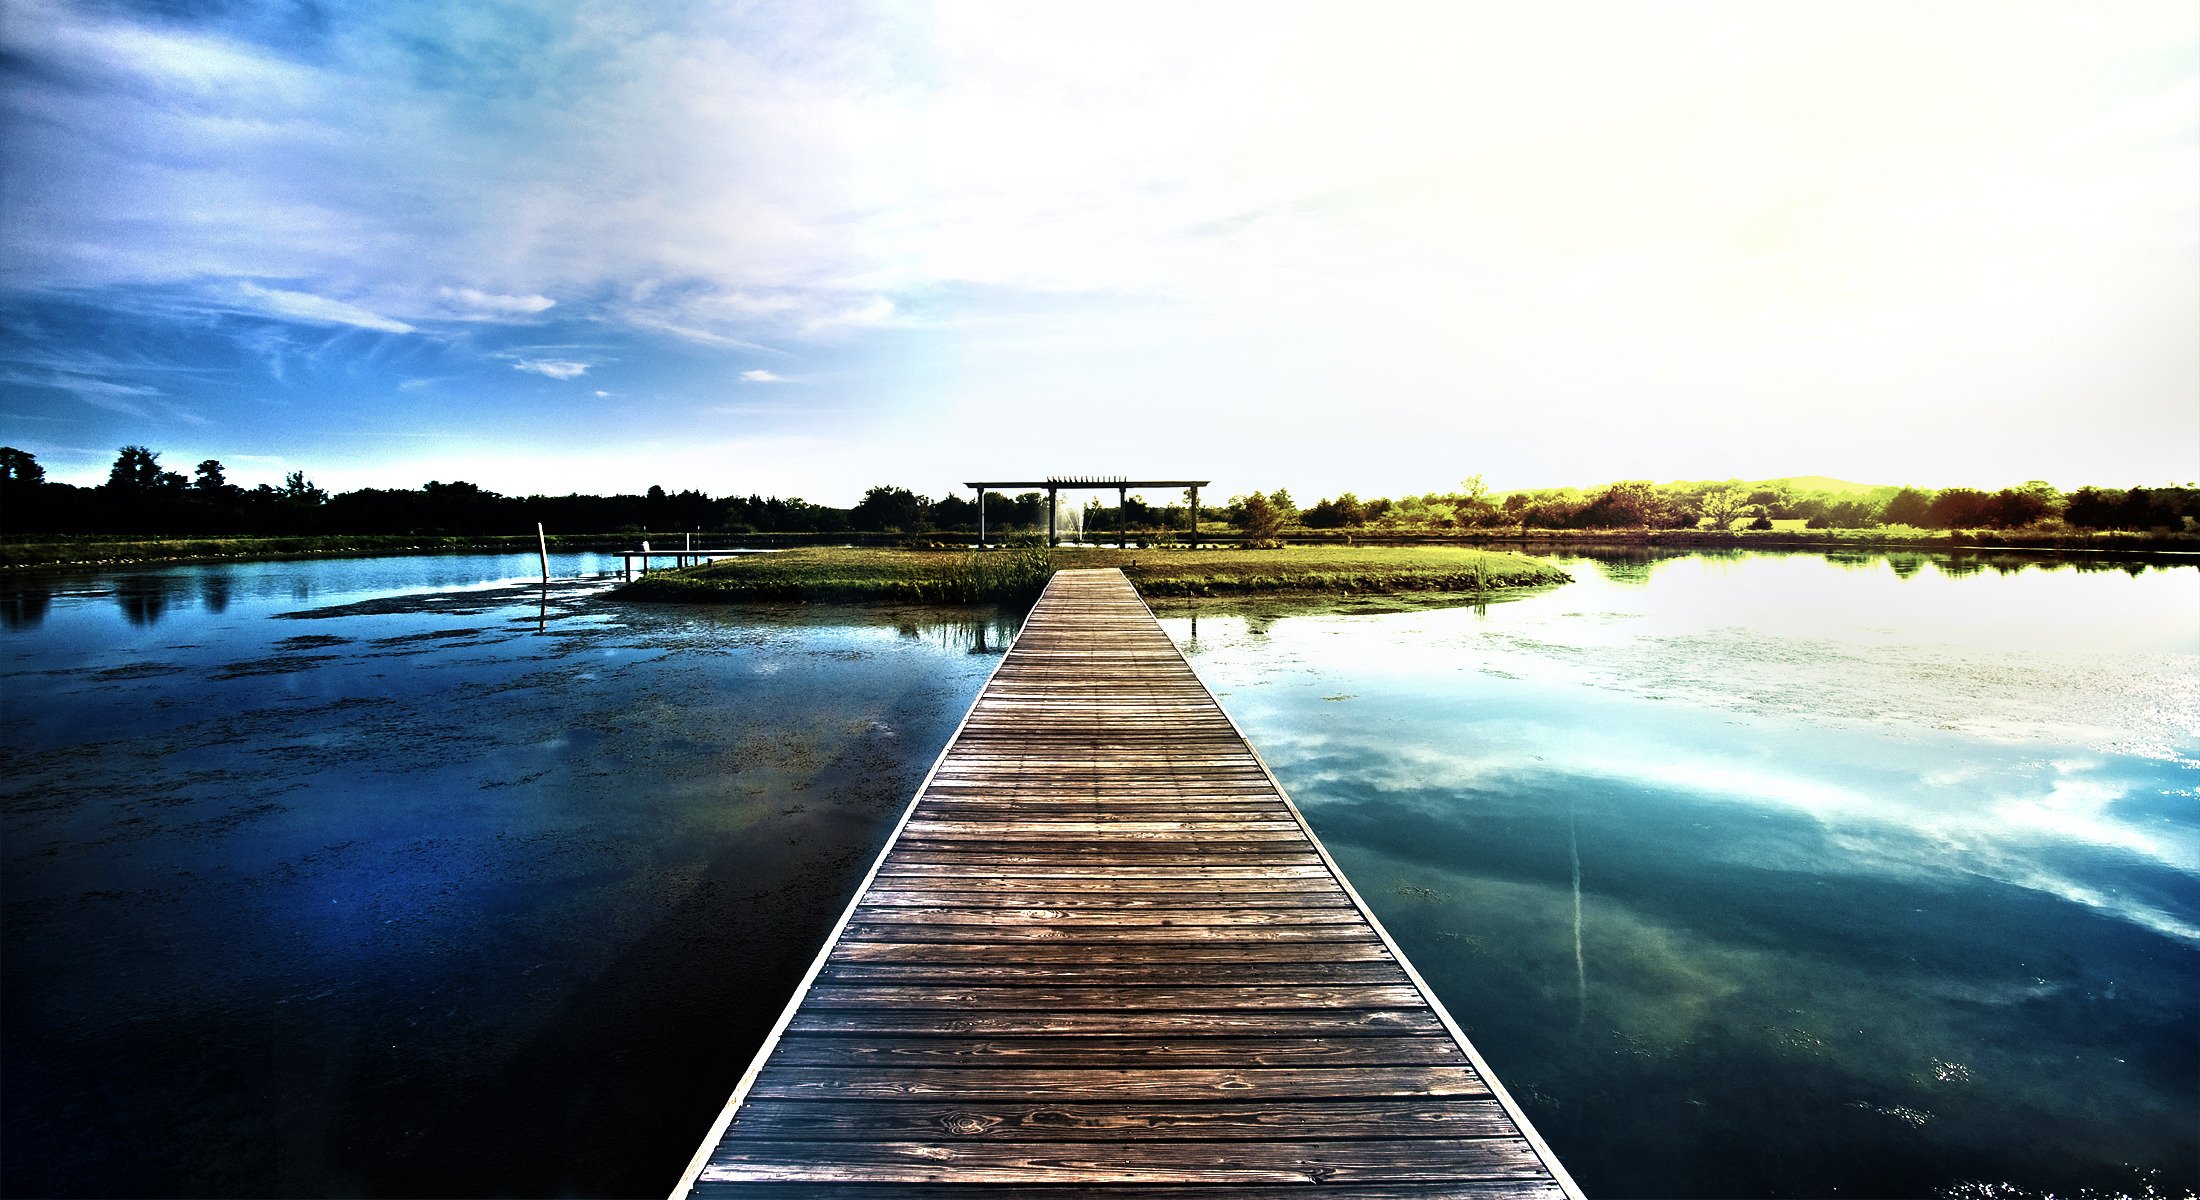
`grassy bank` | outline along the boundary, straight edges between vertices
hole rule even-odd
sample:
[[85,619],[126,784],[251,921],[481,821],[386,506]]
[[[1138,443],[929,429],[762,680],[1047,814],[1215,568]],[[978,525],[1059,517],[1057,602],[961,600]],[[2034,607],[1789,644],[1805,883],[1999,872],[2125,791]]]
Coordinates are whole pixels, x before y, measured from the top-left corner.
[[848,548],[795,550],[651,574],[621,590],[636,598],[694,601],[789,600],[1013,601],[1034,597],[1053,568],[1121,567],[1147,597],[1249,594],[1384,594],[1409,592],[1465,594],[1561,584],[1571,577],[1546,563],[1512,554],[1452,546],[1416,547],[1296,547],[1278,550],[1126,551],[1081,548],[1000,550],[985,553]]
[[1052,570],[1044,547],[998,550],[982,553],[859,547],[792,549],[766,555],[747,556],[679,570],[653,571],[620,589],[622,595],[641,599],[706,602],[769,600],[856,602],[881,600],[934,603],[965,603],[1027,600],[1039,594]]

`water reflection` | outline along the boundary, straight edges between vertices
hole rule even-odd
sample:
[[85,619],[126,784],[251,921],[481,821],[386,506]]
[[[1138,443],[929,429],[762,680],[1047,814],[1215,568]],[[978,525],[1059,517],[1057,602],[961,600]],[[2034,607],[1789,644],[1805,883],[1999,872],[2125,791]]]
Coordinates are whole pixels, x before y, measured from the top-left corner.
[[232,584],[228,571],[208,570],[201,573],[199,579],[199,592],[202,605],[209,613],[220,614],[226,611],[231,600]]
[[0,853],[7,1016],[0,1024],[0,1191],[10,1195],[663,1194],[693,1148],[914,788],[1016,625],[1015,615],[975,609],[720,609],[621,604],[596,581],[561,578],[544,587],[532,555],[214,565],[56,577],[0,593]]
[[14,584],[0,594],[0,626],[12,631],[35,629],[43,619],[50,605],[52,594],[49,589],[35,585]]
[[999,655],[1005,653],[1020,623],[1004,615],[989,619],[972,619],[945,621],[936,618],[922,622],[903,620],[898,623],[897,632],[904,638],[923,641],[944,650],[975,655]]
[[114,596],[124,616],[132,625],[149,626],[157,622],[166,610],[173,596],[181,591],[179,581],[164,579],[136,580],[116,588]]
[[1196,642],[1174,617],[1171,630],[1261,748],[1348,872],[1592,1195],[1936,1194],[1963,1187],[2176,1194],[2200,1184],[2200,1077],[2200,815],[2193,803],[2200,737],[2200,569],[2058,571],[2027,555],[1665,556],[1647,578],[1570,559],[1578,584],[1470,615],[1460,609],[1370,616],[1264,611],[1265,634],[1210,600]]
[[1626,558],[1614,557],[1608,558],[1600,557],[1594,560],[1595,569],[1609,582],[1623,584],[1640,584],[1649,582],[1654,561],[1647,556]]

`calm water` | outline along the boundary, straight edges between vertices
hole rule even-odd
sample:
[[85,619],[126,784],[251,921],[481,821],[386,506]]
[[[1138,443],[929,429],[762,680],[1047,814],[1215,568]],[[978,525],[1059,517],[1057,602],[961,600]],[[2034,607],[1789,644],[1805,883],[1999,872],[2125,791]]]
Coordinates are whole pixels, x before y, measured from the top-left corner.
[[[0,584],[0,796],[5,811],[0,1183],[10,1195],[661,1195],[675,1176],[1014,626],[993,611],[717,610],[625,605],[595,580],[529,585],[528,556],[223,565]],[[1371,901],[1593,1195],[1896,1195],[2176,1191],[2200,1183],[2200,776],[2200,570],[1972,569],[1920,557],[1753,556],[1567,562],[1579,583],[1487,608],[1318,616],[1276,605],[1162,613]],[[568,558],[557,574],[590,574],[613,564]]]
[[[0,804],[4,804],[4,991],[0,991],[0,1189],[11,1195],[642,1195],[667,1191],[1014,626],[993,611],[705,610],[629,605],[604,597],[602,581],[513,585],[536,569],[530,556],[403,558],[189,567],[0,584]],[[556,574],[595,573],[616,563],[566,558]]]
[[2143,1194],[2200,1187],[2200,568],[2048,568],[1881,556],[1788,554],[1564,561],[1578,583],[1504,604],[1385,615],[1306,615],[1266,605],[1163,609],[1164,622],[1268,759],[1348,873],[1592,1196]]

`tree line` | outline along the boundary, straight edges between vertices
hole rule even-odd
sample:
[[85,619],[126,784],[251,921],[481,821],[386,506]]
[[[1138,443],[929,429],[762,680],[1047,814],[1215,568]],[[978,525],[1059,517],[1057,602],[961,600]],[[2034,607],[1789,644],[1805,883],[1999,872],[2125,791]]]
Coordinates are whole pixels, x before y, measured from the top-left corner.
[[[957,493],[934,499],[899,486],[873,486],[856,505],[844,508],[788,498],[651,489],[639,495],[507,496],[468,482],[430,482],[417,489],[364,488],[332,495],[295,470],[279,485],[234,485],[220,460],[202,460],[188,475],[165,467],[156,451],[136,445],[121,448],[104,484],[85,487],[47,480],[33,454],[0,446],[0,534],[252,535],[355,534],[492,535],[527,531],[535,521],[565,533],[704,532],[726,534],[975,532],[979,521],[978,503]],[[1561,488],[1492,493],[1477,475],[1452,491],[1363,500],[1348,491],[1301,509],[1286,489],[1250,493],[1199,508],[1201,528],[1230,524],[1249,542],[1272,541],[1294,531],[1345,531],[1372,535],[1544,529],[1772,528],[1776,520],[1820,529],[2187,530],[2200,520],[2200,488],[2084,487],[2066,494],[2040,480],[1994,491],[1897,487],[1838,493],[1780,483],[1623,481],[1592,489]],[[1138,536],[1179,535],[1191,527],[1189,506],[1129,499],[1119,507],[1092,499],[1075,518],[1096,537],[1124,528]],[[1047,517],[1043,492],[986,495],[984,523],[999,532],[1045,528]]]
[[[952,495],[936,501],[896,486],[873,487],[857,505],[845,508],[759,494],[714,496],[695,490],[670,492],[656,485],[641,494],[508,496],[466,481],[432,481],[417,489],[366,488],[332,494],[295,470],[278,486],[263,484],[248,488],[229,482],[227,466],[213,458],[198,463],[188,474],[165,467],[158,452],[136,445],[121,448],[104,484],[86,487],[49,480],[32,453],[0,446],[0,534],[265,535],[356,534],[492,535],[528,532],[536,522],[565,533],[713,532],[726,534],[974,531],[979,517],[975,500]],[[998,530],[1045,527],[1045,495],[1034,492],[1011,497],[992,492],[987,499],[987,523]]]
[[1899,527],[1935,530],[2187,530],[2200,516],[2200,489],[2189,487],[2083,487],[2068,493],[2037,480],[1991,492],[1969,488],[1882,487],[1861,492],[1814,490],[1785,483],[1747,484],[1737,480],[1658,483],[1644,480],[1621,481],[1593,489],[1557,488],[1493,494],[1472,476],[1457,491],[1363,501],[1348,492],[1300,511],[1283,491],[1266,498],[1282,526],[1403,532],[1478,529],[1602,529],[1773,528],[1776,521],[1798,522],[1810,529],[1868,529]]

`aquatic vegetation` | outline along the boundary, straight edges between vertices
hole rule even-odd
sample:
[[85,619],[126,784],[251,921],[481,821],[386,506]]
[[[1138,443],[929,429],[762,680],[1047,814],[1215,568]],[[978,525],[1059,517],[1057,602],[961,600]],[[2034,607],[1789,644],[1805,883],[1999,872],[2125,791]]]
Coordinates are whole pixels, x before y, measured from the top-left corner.
[[798,600],[803,601],[887,601],[937,603],[1029,602],[1043,589],[1054,568],[1049,551],[1042,545],[1026,545],[982,552],[944,552],[859,548],[803,549],[723,560],[685,569],[652,572],[621,588],[623,598],[682,601]]
[[1119,567],[1147,598],[1251,593],[1377,595],[1412,593],[1479,594],[1567,583],[1571,577],[1547,561],[1506,553],[1457,547],[1298,547],[1273,550],[1121,550],[1023,545],[981,552],[921,551],[850,547],[794,550],[725,560],[680,570],[653,572],[623,589],[630,598],[674,600],[899,600],[929,602],[1010,602],[1034,598],[1053,569]]

